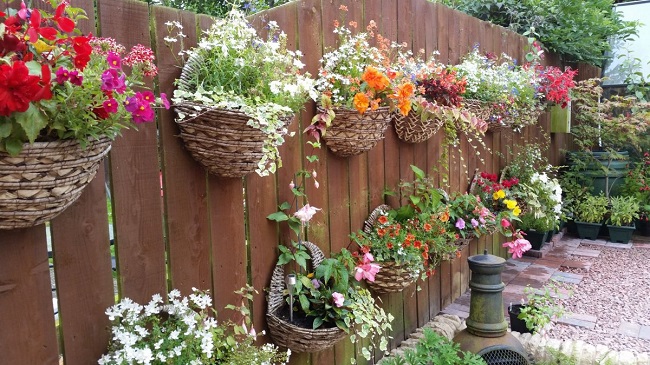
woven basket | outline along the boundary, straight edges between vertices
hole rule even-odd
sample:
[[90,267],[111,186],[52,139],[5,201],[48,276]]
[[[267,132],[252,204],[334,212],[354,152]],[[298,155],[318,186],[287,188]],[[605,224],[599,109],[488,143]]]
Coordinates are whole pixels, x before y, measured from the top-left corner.
[[[178,111],[188,115],[197,114],[196,116],[182,120],[175,120],[181,131],[180,135],[184,142],[186,148],[195,160],[205,167],[209,172],[218,176],[237,178],[241,177],[255,170],[264,154],[263,147],[267,134],[246,124],[251,118],[242,112],[231,110],[207,107],[194,103],[184,102],[174,106]],[[287,125],[290,119],[286,118],[283,127]]]
[[[282,265],[276,265],[271,280],[271,284],[268,297],[267,322],[270,335],[274,343],[282,347],[291,349],[291,351],[300,353],[309,352],[317,352],[333,346],[337,342],[341,340],[346,336],[346,332],[337,327],[313,329],[300,327],[288,322],[281,318],[276,314],[280,308],[286,304],[283,297],[283,293],[286,288],[284,270]],[[302,242],[310,253],[312,268],[315,269],[325,258],[323,253],[315,244],[308,242]]]
[[69,140],[46,142],[37,142],[31,145],[26,144],[19,155],[12,156],[0,151],[0,229],[10,229],[30,227],[41,224],[55,217],[78,199],[86,185],[95,177],[101,161],[109,151],[111,146],[109,138],[103,138],[89,143],[86,149],[82,149],[77,141]]
[[[378,142],[384,138],[384,133],[390,122],[391,118],[391,114],[388,107],[382,107],[375,110],[368,110],[363,115],[352,109],[342,108],[333,108],[336,115],[323,138],[325,143],[334,154],[341,157],[347,157],[357,155],[372,149]],[[319,112],[324,111],[319,107]]]
[[406,116],[404,116],[398,112],[393,114],[393,118],[397,137],[401,140],[408,143],[420,143],[425,141],[432,137],[440,128],[443,125],[442,120],[438,119],[428,119],[422,120],[422,118],[414,113],[410,113]]
[[[478,118],[485,121],[488,125],[488,131],[495,132],[499,132],[503,130],[508,130],[512,128],[512,121],[506,116],[496,111],[491,103],[472,99],[464,99],[464,107]],[[501,117],[499,121],[495,121]]]
[[[400,292],[413,283],[418,278],[413,276],[411,272],[395,262],[376,262],[382,267],[375,276],[375,282],[367,281],[368,286],[377,294],[382,294]],[[376,221],[381,214],[391,209],[390,206],[384,204],[377,207],[372,211],[368,218],[364,223],[363,231],[368,234],[371,233],[374,228]]]

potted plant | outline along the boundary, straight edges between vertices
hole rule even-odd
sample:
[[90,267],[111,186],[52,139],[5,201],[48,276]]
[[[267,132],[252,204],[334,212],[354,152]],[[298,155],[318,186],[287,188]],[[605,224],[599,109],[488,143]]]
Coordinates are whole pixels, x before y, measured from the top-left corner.
[[459,76],[466,78],[467,82],[466,92],[463,94],[465,107],[481,119],[488,123],[488,130],[497,131],[505,128],[519,130],[525,126],[535,124],[543,108],[537,97],[535,88],[536,72],[534,67],[521,67],[505,54],[500,57],[491,53],[482,55],[476,46],[470,53],[465,56],[460,64],[455,66]]
[[167,294],[167,303],[159,293],[154,295],[149,303],[142,305],[125,298],[115,305],[107,309],[106,313],[112,323],[111,330],[112,336],[108,352],[99,359],[98,364],[103,365],[134,364],[148,363],[153,365],[174,364],[218,364],[246,365],[254,363],[263,363],[277,365],[286,364],[291,353],[282,351],[270,343],[260,347],[255,345],[257,333],[253,327],[247,303],[251,302],[255,291],[252,287],[248,286],[235,292],[243,298],[240,306],[228,305],[225,309],[234,310],[242,319],[241,324],[230,321],[222,321],[218,323],[215,319],[216,313],[212,307],[212,295],[193,289],[193,293],[186,297],[181,296],[179,290],[173,290]]
[[255,30],[240,10],[233,9],[223,19],[216,19],[212,27],[205,32],[197,47],[187,52],[188,57],[174,92],[173,103],[178,116],[176,120],[186,147],[195,159],[214,174],[226,177],[241,177],[254,170],[261,176],[272,174],[281,163],[278,147],[284,143],[288,125],[297,111],[302,107],[310,94],[314,98],[313,81],[308,73],[302,73],[301,52],[287,49],[287,37],[272,20],[268,25],[268,35],[265,40]]
[[[406,116],[411,108],[411,98],[416,86],[409,80],[397,77],[398,73],[391,68],[390,52],[391,48],[390,40],[384,38],[377,34],[376,24],[371,20],[366,32],[354,33],[343,24],[339,25],[338,20],[335,24],[334,32],[339,37],[338,48],[327,52],[323,57],[315,87],[321,96],[314,100],[319,103],[319,112],[313,119],[312,124],[304,131],[319,141],[322,136],[331,152],[340,157],[347,157],[359,154],[371,149],[382,139],[391,119],[391,108]],[[371,38],[375,38],[378,46],[370,46]],[[348,9],[344,6],[340,6],[344,12]],[[353,28],[357,24],[352,22]]]
[[635,229],[634,220],[639,218],[639,214],[640,206],[638,200],[633,196],[611,197],[611,207],[608,228],[610,239],[611,242],[628,243],[631,239]]
[[574,218],[579,237],[582,239],[588,239],[595,240],[597,237],[606,215],[608,211],[608,200],[602,193],[598,195],[588,195],[581,201],[576,204],[574,214]]
[[533,288],[528,285],[524,291],[527,299],[522,299],[521,304],[510,304],[508,311],[510,318],[511,330],[522,333],[539,333],[544,331],[544,327],[553,320],[561,317],[564,313],[564,309],[561,305],[560,300],[560,289],[557,283],[552,281],[540,289]]
[[24,5],[18,10],[11,9],[0,13],[4,43],[0,49],[0,135],[0,229],[9,229],[33,226],[52,219],[75,201],[89,182],[93,179],[103,158],[110,149],[110,142],[125,128],[134,128],[137,124],[153,121],[155,116],[153,107],[160,104],[169,105],[163,93],[158,99],[152,92],[142,90],[145,78],[157,75],[153,51],[139,44],[128,52],[113,39],[82,35],[76,27],[77,20],[85,18],[84,10],[71,7],[65,1],[51,0],[52,13],[42,9],[31,9]]

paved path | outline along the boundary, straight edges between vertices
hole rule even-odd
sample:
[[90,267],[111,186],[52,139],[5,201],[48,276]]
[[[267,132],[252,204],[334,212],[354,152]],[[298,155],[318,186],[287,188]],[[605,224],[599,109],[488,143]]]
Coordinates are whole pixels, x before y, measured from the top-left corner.
[[[581,243],[587,244],[593,247],[609,247],[621,249],[629,249],[636,246],[648,248],[648,238],[635,237],[634,242],[644,242],[640,243],[622,244],[614,243],[603,240],[583,240],[560,233],[555,236],[551,243],[546,243],[542,249],[543,257],[539,258],[525,256],[520,259],[507,259],[506,268],[502,274],[502,280],[506,285],[503,294],[505,319],[509,321],[507,309],[510,303],[520,303],[524,296],[524,290],[527,285],[536,288],[542,288],[550,279],[573,284],[579,284],[584,274],[588,273],[594,259],[600,255],[600,250],[580,248]],[[457,315],[462,319],[469,317],[470,289],[460,297],[440,313]],[[593,328],[598,319],[596,316],[568,313],[557,322],[569,325]],[[650,327],[621,321],[618,331],[621,335],[650,339]]]

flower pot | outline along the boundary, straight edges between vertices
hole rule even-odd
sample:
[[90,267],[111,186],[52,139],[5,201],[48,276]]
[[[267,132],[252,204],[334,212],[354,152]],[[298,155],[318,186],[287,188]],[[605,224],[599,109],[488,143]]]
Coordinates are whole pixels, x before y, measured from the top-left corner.
[[532,231],[525,231],[526,236],[525,237],[530,243],[532,247],[533,250],[540,250],[543,245],[545,241],[547,236],[547,232],[540,232],[534,231],[530,230]]
[[412,112],[405,116],[398,112],[392,114],[396,133],[399,139],[408,143],[419,143],[424,142],[431,138],[440,128],[443,124],[441,120],[437,119],[428,119],[424,120],[414,112]]
[[410,285],[415,282],[418,276],[413,273],[402,266],[394,262],[376,262],[382,267],[375,276],[375,282],[366,281],[369,287],[375,294],[383,294],[400,292]]
[[602,223],[590,223],[575,221],[576,226],[578,235],[582,239],[589,239],[593,240],[597,239],[600,230],[602,226]]
[[548,231],[544,242],[546,243],[550,243],[551,242],[553,237],[555,233],[555,231],[553,230],[549,230],[551,231]]
[[650,235],[650,220],[649,222],[647,218],[641,218],[637,220],[636,220],[635,224],[636,228],[636,233],[642,236],[649,237]]
[[[312,329],[299,326],[284,319],[280,312],[282,307],[286,305],[283,294],[286,288],[284,269],[281,265],[276,265],[272,275],[268,298],[268,304],[266,317],[270,336],[274,343],[282,347],[290,349],[294,352],[302,353],[307,352],[317,352],[333,346],[337,342],[346,337],[346,332],[337,327]],[[308,242],[302,242],[308,250],[311,257],[311,264],[314,271],[325,258],[323,253],[315,244]]]
[[570,133],[571,129],[571,104],[570,100],[568,104],[564,109],[559,105],[554,104],[550,108],[551,122],[550,133]]
[[521,309],[525,306],[521,304],[513,304],[508,308],[508,312],[510,320],[510,326],[512,331],[522,333],[532,333],[532,331],[528,329],[524,320],[518,318],[519,313],[520,315]]
[[[348,157],[360,154],[373,148],[378,142],[384,138],[384,133],[391,120],[391,113],[388,107],[381,107],[375,110],[368,110],[364,114],[360,114],[357,110],[345,108],[334,108],[335,116],[324,137],[325,143],[332,153],[340,157]],[[319,112],[323,111],[319,106]]]
[[469,99],[465,99],[463,103],[465,108],[478,118],[485,121],[488,125],[488,130],[494,133],[503,130],[508,130],[512,129],[511,122],[503,112],[495,108],[492,103],[479,100]]
[[111,144],[107,137],[98,140],[90,141],[84,150],[76,140],[60,140],[49,142],[37,142],[33,144],[26,144],[17,156],[12,156],[0,151],[0,229],[9,229],[31,227],[48,221],[55,217],[76,201],[82,193],[84,188],[93,180],[102,160],[110,150]]
[[621,226],[607,225],[608,230],[611,243],[612,242],[621,243],[625,244],[629,243],[632,238],[635,228],[634,224],[630,226]]
[[[185,102],[174,106],[177,111],[189,115],[197,116],[176,121],[181,131],[180,136],[183,140],[186,148],[195,160],[211,173],[218,176],[237,178],[242,177],[258,168],[258,164],[264,155],[265,142],[267,135],[262,131],[246,124],[252,118],[240,111],[208,107],[194,103]],[[283,128],[292,120],[288,118],[284,121]]]

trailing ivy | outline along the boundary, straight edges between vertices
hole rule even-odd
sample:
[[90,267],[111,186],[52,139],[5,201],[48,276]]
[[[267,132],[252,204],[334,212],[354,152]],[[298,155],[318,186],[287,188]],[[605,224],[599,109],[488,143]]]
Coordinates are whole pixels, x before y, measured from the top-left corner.
[[624,39],[636,33],[638,22],[624,21],[619,14],[611,9],[615,0],[487,0],[483,1],[471,0],[430,0],[435,2],[439,2],[464,12],[475,17],[509,28],[516,32],[521,34],[533,28],[539,39],[547,49],[560,55],[564,62],[586,62],[600,67],[605,57],[605,52],[610,50],[610,38],[617,38]]

